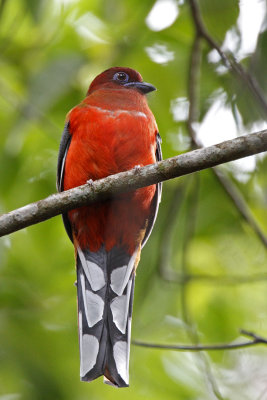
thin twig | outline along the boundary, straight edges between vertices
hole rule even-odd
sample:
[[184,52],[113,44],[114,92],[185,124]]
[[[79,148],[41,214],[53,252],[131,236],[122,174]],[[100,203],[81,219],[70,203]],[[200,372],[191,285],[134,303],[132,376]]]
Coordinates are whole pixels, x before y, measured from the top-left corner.
[[126,192],[142,187],[151,185],[156,183],[185,175],[231,161],[251,155],[267,151],[267,130],[243,136],[208,147],[183,154],[154,164],[109,176],[103,179],[74,188],[59,194],[54,194],[45,199],[39,201],[0,216],[0,236],[3,236],[26,227],[48,219],[60,214],[79,207],[108,199],[115,194]]
[[194,127],[194,123],[198,121],[199,113],[198,107],[199,89],[200,74],[201,60],[201,37],[196,33],[192,47],[189,67],[188,82],[188,90],[189,108],[187,126],[188,131],[191,138],[191,143],[193,148],[201,147],[201,143],[198,143],[197,136]]
[[200,344],[194,345],[173,345],[145,342],[137,340],[133,340],[132,343],[134,345],[148,348],[152,348],[166,350],[172,350],[184,352],[214,351],[229,350],[235,350],[247,347],[250,347],[261,344],[267,345],[267,339],[264,338],[252,332],[245,330],[241,329],[239,333],[252,339],[244,342],[236,343],[225,343],[210,345],[204,345]]
[[226,67],[235,73],[235,74],[243,83],[245,82],[247,86],[250,90],[254,97],[258,102],[262,109],[266,118],[267,114],[267,103],[264,96],[261,91],[259,86],[255,79],[249,73],[245,71],[241,65],[236,62],[233,56],[229,57],[223,51],[213,38],[209,34],[203,22],[197,0],[189,0],[192,15],[195,25],[196,30],[198,35],[204,38],[211,48],[215,49],[219,54]]

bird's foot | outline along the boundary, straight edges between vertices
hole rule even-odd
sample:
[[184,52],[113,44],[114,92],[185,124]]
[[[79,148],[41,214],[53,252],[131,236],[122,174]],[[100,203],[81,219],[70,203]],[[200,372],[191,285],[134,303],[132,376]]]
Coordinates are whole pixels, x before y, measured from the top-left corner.
[[140,173],[141,165],[137,165],[135,166],[134,166],[133,170],[134,170],[136,174]]
[[86,183],[92,188],[94,187],[94,181],[91,179],[89,179],[89,181],[88,179]]

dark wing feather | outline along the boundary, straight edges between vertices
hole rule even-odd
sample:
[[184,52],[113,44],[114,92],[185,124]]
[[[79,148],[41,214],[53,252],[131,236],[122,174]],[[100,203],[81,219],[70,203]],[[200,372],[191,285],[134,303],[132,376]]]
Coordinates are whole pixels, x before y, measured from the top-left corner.
[[[69,131],[69,123],[68,121],[65,125],[63,133],[61,139],[58,158],[57,171],[57,190],[60,192],[64,190],[63,186],[64,180],[65,161],[71,141],[71,135]],[[73,240],[71,227],[67,214],[62,214],[63,222],[67,233],[72,242]]]
[[[162,187],[162,182],[161,182],[156,185],[156,191],[153,200],[151,212],[150,217],[148,221],[148,224],[144,238],[142,242],[142,248],[143,248],[147,241],[152,231],[157,215],[160,201],[161,201]],[[161,146],[162,140],[159,133],[157,133],[156,140],[156,161],[161,161],[162,159],[162,155]]]

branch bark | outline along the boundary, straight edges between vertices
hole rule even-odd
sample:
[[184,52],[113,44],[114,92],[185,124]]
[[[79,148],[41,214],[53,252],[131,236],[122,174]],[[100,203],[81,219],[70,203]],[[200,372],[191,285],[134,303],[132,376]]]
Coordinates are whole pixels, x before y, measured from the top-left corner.
[[42,200],[35,202],[3,215],[0,218],[0,236],[6,235],[73,209],[99,201],[105,200],[117,194],[171,179],[185,175],[244,157],[267,151],[267,129],[259,132],[243,136],[208,147],[196,150],[141,168],[135,168],[132,170],[109,176],[103,179],[85,184],[62,193],[54,194]]

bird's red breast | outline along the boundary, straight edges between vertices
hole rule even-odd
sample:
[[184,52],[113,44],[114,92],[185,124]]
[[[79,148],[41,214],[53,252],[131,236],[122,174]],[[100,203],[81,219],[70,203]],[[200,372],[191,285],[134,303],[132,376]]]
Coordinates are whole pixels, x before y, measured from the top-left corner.
[[[89,179],[96,180],[123,171],[131,169],[138,165],[143,166],[155,162],[157,126],[154,117],[147,104],[145,96],[137,90],[100,81],[92,85],[85,100],[79,105],[71,110],[68,116],[69,120],[69,131],[71,135],[71,143],[65,163],[64,190],[84,184]],[[68,215],[72,226],[74,238],[82,249],[88,248],[92,251],[97,251],[102,244],[109,250],[115,246],[121,246],[131,254],[140,240],[140,232],[144,229],[150,212],[151,204],[155,191],[155,185],[147,187],[116,196],[114,199],[70,211]]]

